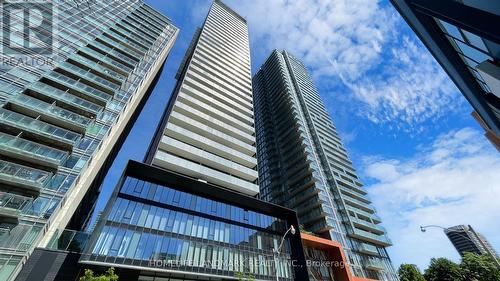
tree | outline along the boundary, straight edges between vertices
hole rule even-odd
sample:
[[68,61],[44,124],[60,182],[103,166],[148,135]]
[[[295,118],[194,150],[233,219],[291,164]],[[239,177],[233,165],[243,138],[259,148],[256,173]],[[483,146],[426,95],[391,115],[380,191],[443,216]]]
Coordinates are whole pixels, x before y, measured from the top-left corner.
[[[445,258],[433,258],[430,263],[429,268],[425,270],[424,276],[427,281],[458,281],[463,280],[460,266],[457,264]],[[467,281],[471,281],[468,278]]]
[[240,272],[236,272],[234,276],[238,278],[238,281],[255,281],[254,277],[250,274],[246,275],[245,273]]
[[94,272],[90,269],[85,269],[85,273],[84,276],[80,277],[79,281],[118,281],[118,277],[119,276],[114,273],[114,268],[112,267],[108,269],[104,275],[96,276],[94,276]]
[[401,264],[398,270],[398,274],[400,279],[400,281],[426,281],[423,276],[414,265],[408,264]]
[[465,253],[462,259],[460,266],[463,276],[465,276],[467,280],[484,281],[500,281],[500,270],[497,266],[490,255],[479,255],[471,253]]

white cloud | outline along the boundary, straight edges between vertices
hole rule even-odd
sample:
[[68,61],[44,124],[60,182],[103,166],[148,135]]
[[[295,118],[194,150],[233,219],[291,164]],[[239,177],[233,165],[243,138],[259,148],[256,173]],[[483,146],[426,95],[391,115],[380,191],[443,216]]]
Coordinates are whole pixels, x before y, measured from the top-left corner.
[[498,201],[500,197],[500,157],[479,131],[468,128],[440,135],[429,147],[424,148],[410,159],[401,160],[383,159],[379,157],[371,158],[365,169],[365,175],[376,182],[367,187],[373,201],[380,213],[385,225],[395,245],[389,250],[395,263],[414,263],[425,269],[431,257],[446,257],[458,259],[458,255],[440,229],[430,229],[424,234],[419,231],[419,225],[434,225],[451,226],[461,224],[469,224],[482,233],[500,250],[500,208]]
[[389,3],[372,0],[293,0],[255,0],[253,1],[229,1],[231,6],[246,17],[248,21],[253,52],[258,52],[254,57],[266,57],[271,49],[285,49],[302,59],[311,70],[316,81],[322,88],[321,93],[325,99],[331,99],[334,91],[328,93],[329,86],[344,85],[346,93],[339,93],[337,86],[334,94],[343,94],[356,103],[357,113],[376,123],[395,123],[395,128],[417,131],[421,129],[418,125],[423,121],[442,116],[442,112],[457,110],[463,102],[453,85],[431,56],[414,37],[405,36],[402,27],[406,25]]

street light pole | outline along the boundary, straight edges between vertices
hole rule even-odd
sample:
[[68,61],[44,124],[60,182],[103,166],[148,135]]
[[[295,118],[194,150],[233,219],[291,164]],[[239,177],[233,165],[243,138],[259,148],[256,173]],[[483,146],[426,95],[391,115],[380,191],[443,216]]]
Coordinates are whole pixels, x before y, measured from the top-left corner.
[[278,258],[282,247],[287,234],[290,232],[293,235],[297,234],[296,233],[296,231],[293,225],[290,226],[290,227],[285,233],[281,239],[280,243],[278,248],[274,249],[273,249],[275,265],[276,277],[276,281],[279,281],[278,272]]
[[[474,241],[469,237],[461,234],[459,231],[449,230],[446,228],[441,226],[435,225],[428,225],[426,226],[420,226],[421,233],[422,232],[426,232],[427,228],[439,228],[444,230],[448,230],[450,232],[456,232],[462,236],[464,238],[474,243],[476,241]],[[493,260],[498,268],[499,270],[500,268],[500,262],[496,256],[490,251],[489,247],[486,246],[482,240],[478,236],[478,239],[477,239],[486,252]]]

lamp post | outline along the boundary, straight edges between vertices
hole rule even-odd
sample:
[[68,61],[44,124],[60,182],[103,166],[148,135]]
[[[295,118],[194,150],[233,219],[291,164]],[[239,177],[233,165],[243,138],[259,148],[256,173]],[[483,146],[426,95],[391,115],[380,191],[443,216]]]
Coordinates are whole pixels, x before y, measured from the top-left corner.
[[276,277],[276,281],[279,281],[278,272],[278,258],[285,239],[287,234],[290,233],[293,235],[297,234],[296,233],[296,230],[292,224],[290,227],[285,233],[281,239],[281,241],[278,248],[273,249],[275,264]]
[[[443,230],[451,232],[455,232],[457,233],[468,240],[474,243],[476,241],[473,241],[470,237],[463,235],[458,231],[450,230],[444,227],[436,225],[429,225],[425,226],[420,226],[420,228],[421,232],[425,233],[428,227],[429,228],[439,228]],[[484,243],[482,240],[483,239],[477,239],[486,252],[493,260],[498,268],[500,269],[500,263],[498,259],[497,258]]]

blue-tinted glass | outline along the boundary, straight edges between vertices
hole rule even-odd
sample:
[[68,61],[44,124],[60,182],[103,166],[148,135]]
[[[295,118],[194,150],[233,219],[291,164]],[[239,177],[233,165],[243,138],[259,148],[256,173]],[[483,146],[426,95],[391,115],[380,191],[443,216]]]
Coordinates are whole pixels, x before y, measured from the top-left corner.
[[460,49],[463,54],[477,62],[480,63],[484,61],[489,59],[491,60],[492,58],[484,53],[461,42],[457,40],[455,40],[456,43]]
[[123,240],[123,237],[125,233],[125,230],[123,229],[119,229],[109,251],[108,255],[111,256],[117,256],[119,248]]
[[462,30],[462,31],[469,43],[475,47],[480,49],[485,52],[489,52],[482,39],[482,38],[476,35],[465,30]]
[[[143,181],[137,181],[134,187],[133,191],[136,195],[140,195],[142,191],[144,183]],[[133,186],[132,182],[131,185]]]
[[143,198],[147,198],[147,195],[151,187],[151,183],[142,181],[143,184],[141,194],[140,192],[140,197]]
[[123,237],[123,242],[120,247],[118,253],[117,257],[124,257],[125,255],[132,238],[133,232],[132,230],[127,230]]
[[144,226],[147,228],[151,228],[155,214],[156,214],[158,208],[154,206],[151,206],[147,216],[146,221]]
[[128,249],[127,248],[126,257],[129,258],[134,258],[135,252],[137,251],[137,247],[138,247],[141,235],[140,233],[136,232],[134,232]]
[[155,195],[154,196],[153,200],[157,202],[160,202],[161,197],[162,193],[163,189],[164,190],[161,186],[157,186]]
[[143,205],[139,219],[137,225],[140,226],[144,227],[148,214],[149,210],[150,210],[150,206],[148,205]]
[[147,233],[142,233],[138,243],[136,252],[134,256],[134,259],[141,259],[143,255],[145,247],[146,247],[149,236],[149,234]]
[[158,209],[154,217],[152,227],[154,229],[158,229],[159,227],[160,221],[163,215],[163,211],[164,211],[162,208],[158,208]]
[[150,184],[149,190],[146,198],[150,200],[154,200],[154,197],[156,193],[156,185],[154,184]]
[[167,189],[163,187],[161,189],[162,191],[161,196],[159,200],[162,203],[167,204],[169,196],[170,189]]
[[130,224],[135,225],[139,224],[138,223],[143,205],[142,203],[137,203],[135,207],[134,208],[131,220],[130,219]]
[[152,259],[152,254],[154,249],[157,237],[156,235],[150,234],[142,257],[143,260],[149,260],[151,257]]

